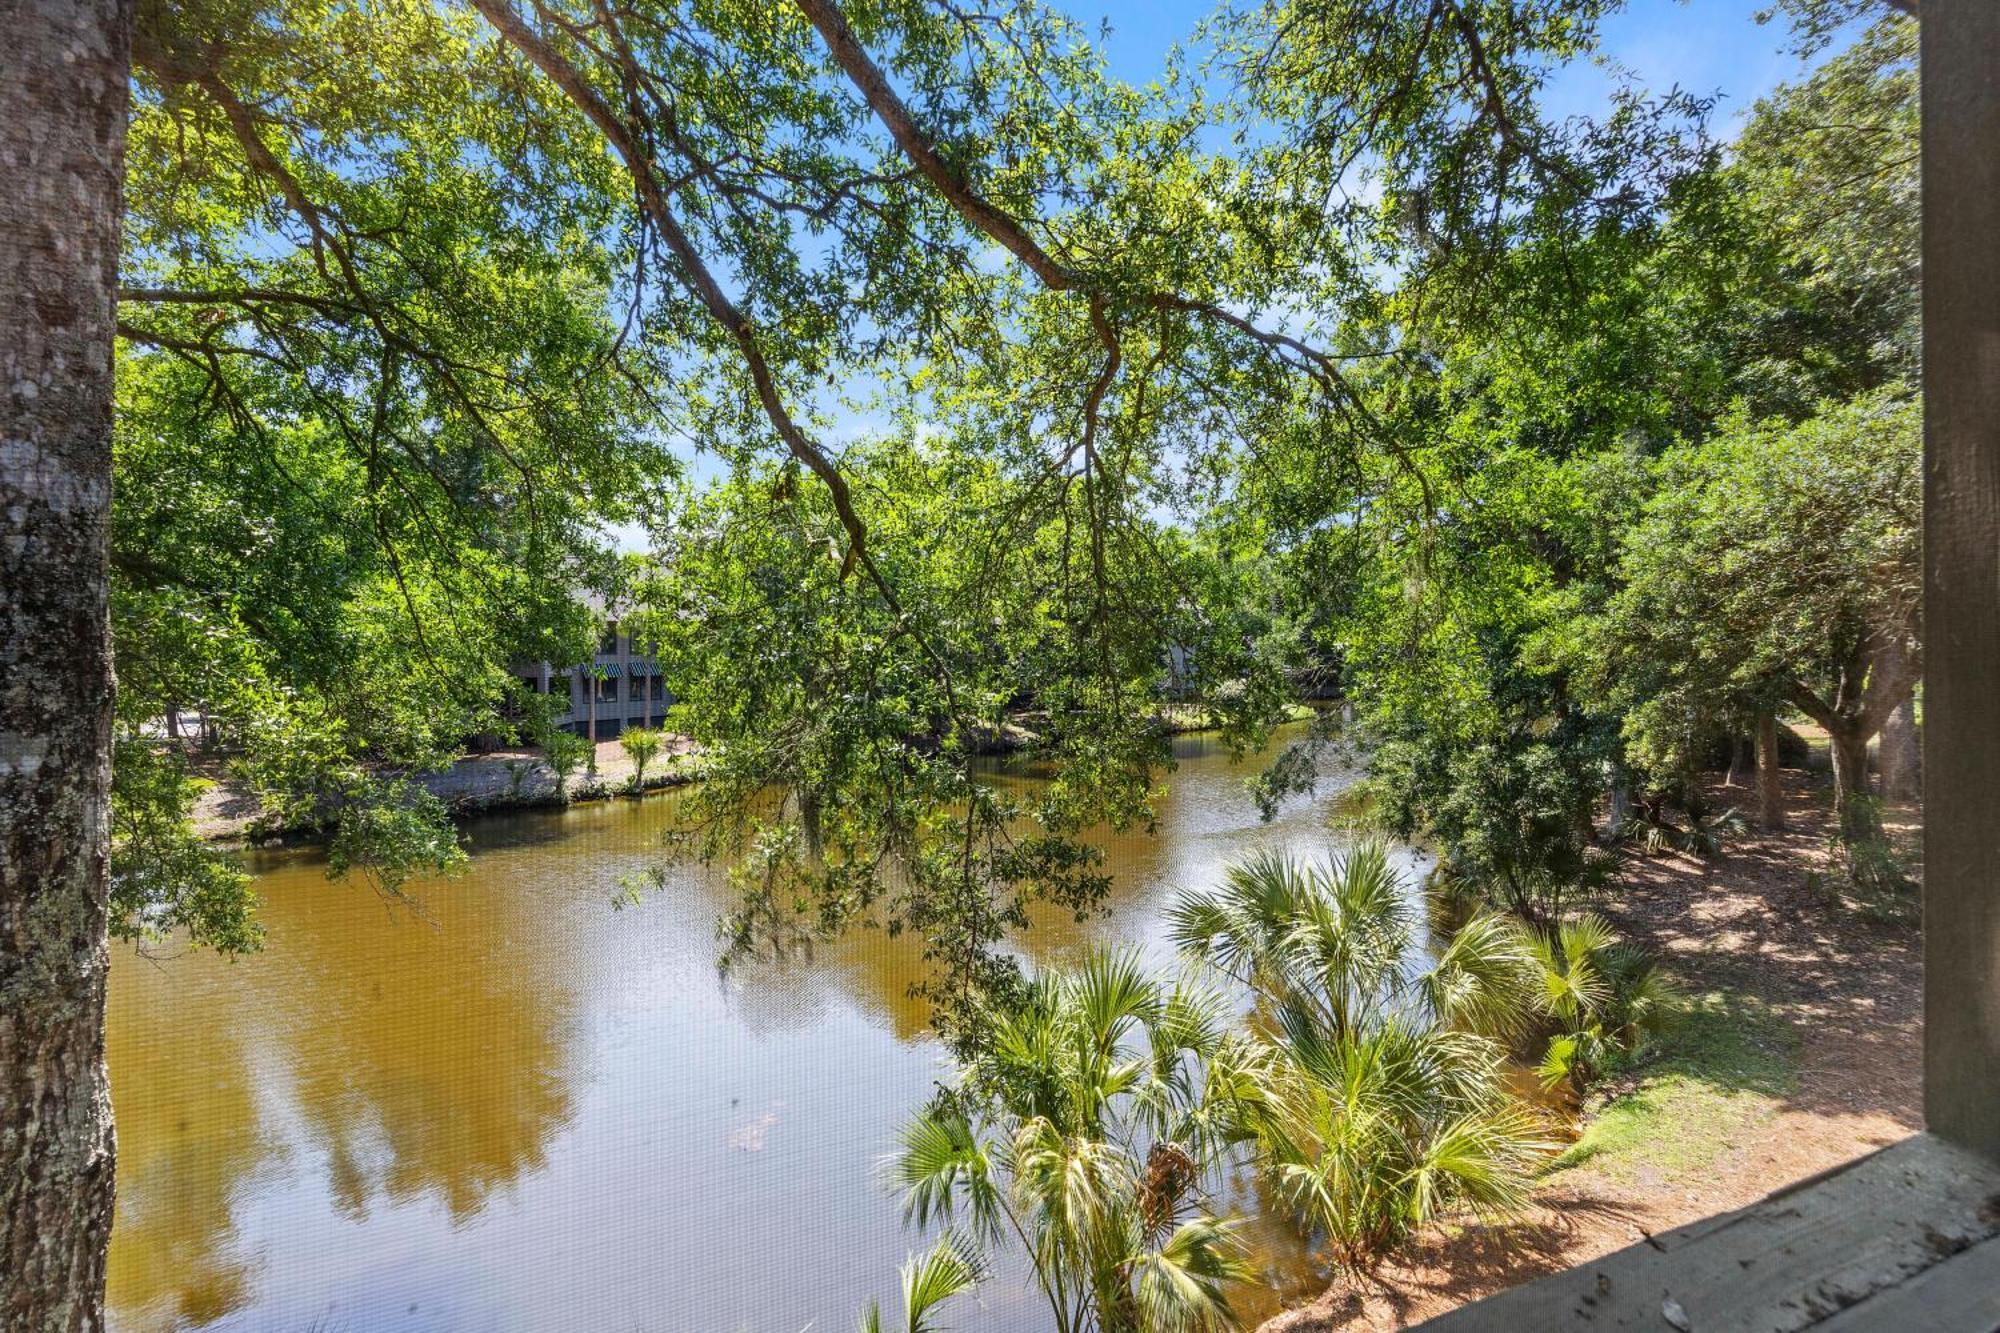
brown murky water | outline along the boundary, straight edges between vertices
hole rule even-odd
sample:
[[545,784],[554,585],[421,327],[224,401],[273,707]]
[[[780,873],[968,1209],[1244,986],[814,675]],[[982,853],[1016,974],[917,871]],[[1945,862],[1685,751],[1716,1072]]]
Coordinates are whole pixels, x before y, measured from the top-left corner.
[[[849,1330],[870,1296],[896,1307],[897,1267],[924,1239],[907,1228],[880,1168],[900,1124],[946,1071],[908,990],[917,962],[909,947],[869,933],[802,961],[717,975],[714,924],[726,901],[720,877],[687,867],[638,907],[612,908],[618,877],[652,863],[671,797],[480,820],[471,830],[474,858],[467,874],[414,886],[424,916],[391,909],[361,882],[329,883],[318,860],[296,853],[259,864],[268,947],[234,963],[201,953],[157,960],[121,953],[112,972],[108,1046],[120,1139],[119,1200],[109,1279],[113,1326],[120,1330],[676,1330],[766,1333]],[[1107,839],[1118,880],[1109,914],[1087,924],[1045,921],[1019,943],[1037,961],[1073,956],[1091,942],[1133,942],[1165,964],[1159,919],[1174,890],[1211,881],[1230,860],[1261,844],[1320,848],[1334,783],[1262,825],[1241,784],[1249,769],[1203,738],[1183,738],[1157,833]],[[1017,1269],[1004,1269],[948,1321],[964,1333],[1031,1333],[1047,1318]],[[1258,1220],[1252,1236],[1274,1284],[1310,1282],[1309,1263],[1284,1225]],[[1247,1318],[1276,1308],[1269,1292],[1243,1293]]]

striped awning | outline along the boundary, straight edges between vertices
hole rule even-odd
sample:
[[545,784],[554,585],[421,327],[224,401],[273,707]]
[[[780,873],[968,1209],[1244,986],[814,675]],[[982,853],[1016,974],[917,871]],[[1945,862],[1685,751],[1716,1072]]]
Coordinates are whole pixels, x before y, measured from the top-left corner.
[[627,676],[638,678],[660,676],[660,669],[656,661],[634,659],[627,662],[613,661],[585,663],[572,668],[567,672],[553,672],[552,675],[575,674],[587,677],[612,678]]

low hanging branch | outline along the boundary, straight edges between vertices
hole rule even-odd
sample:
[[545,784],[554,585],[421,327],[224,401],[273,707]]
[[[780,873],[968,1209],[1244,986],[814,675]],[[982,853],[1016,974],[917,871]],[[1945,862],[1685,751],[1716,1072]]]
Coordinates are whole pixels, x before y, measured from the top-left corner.
[[574,66],[538,33],[504,0],[472,0],[473,5],[505,40],[546,75],[602,134],[623,162],[635,186],[641,208],[679,266],[686,285],[736,345],[750,376],[762,410],[789,449],[826,487],[849,543],[848,560],[861,566],[893,612],[901,614],[900,602],[868,550],[866,529],[853,504],[850,488],[836,465],[794,420],[781,394],[753,322],[728,297],[673,212],[650,148]]
[[[1032,236],[1021,221],[986,198],[943,158],[877,63],[854,34],[836,0],[795,0],[796,4],[822,38],[830,54],[908,159],[967,223],[1015,255],[1050,291],[1081,291],[1097,299],[1114,299],[1119,296],[1103,278],[1061,263]],[[1293,357],[1351,410],[1366,411],[1357,394],[1346,382],[1335,357],[1295,337],[1265,328],[1217,304],[1169,291],[1139,292],[1136,302],[1153,309],[1191,314],[1219,322],[1273,351]]]
[[[836,62],[904,154],[966,222],[1017,257],[1050,291],[1086,293],[1094,301],[1093,318],[1102,339],[1102,302],[1126,300],[1156,311],[1192,315],[1227,327],[1313,379],[1352,427],[1364,431],[1373,444],[1387,451],[1420,489],[1425,515],[1436,511],[1436,502],[1430,478],[1384,424],[1343,372],[1340,358],[1291,335],[1266,328],[1221,305],[1173,291],[1119,292],[1104,278],[1062,263],[1034,238],[1020,220],[985,197],[944,159],[881,69],[849,27],[837,0],[794,0]],[[1109,382],[1093,387],[1093,398],[1101,401]],[[1113,344],[1113,374],[1119,361]]]

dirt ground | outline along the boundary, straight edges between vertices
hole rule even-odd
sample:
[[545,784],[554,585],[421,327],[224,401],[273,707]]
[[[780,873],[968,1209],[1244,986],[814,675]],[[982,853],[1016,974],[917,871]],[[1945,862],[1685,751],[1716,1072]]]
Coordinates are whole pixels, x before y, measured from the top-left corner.
[[[1508,1225],[1448,1227],[1362,1283],[1340,1282],[1312,1302],[1267,1322],[1259,1333],[1397,1329],[1533,1277],[1588,1261],[1664,1230],[1750,1204],[1781,1186],[1871,1152],[1921,1129],[1921,950],[1914,926],[1872,923],[1827,901],[1811,872],[1827,870],[1826,797],[1821,778],[1788,771],[1787,832],[1739,836],[1713,862],[1673,855],[1632,859],[1605,900],[1604,911],[1624,933],[1666,957],[1686,992],[1757,1013],[1783,1054],[1746,1047],[1745,1069],[1781,1070],[1784,1077],[1692,1079],[1653,1083],[1662,1129],[1681,1122],[1701,1141],[1625,1152],[1614,1146],[1545,1178],[1532,1213]],[[1643,1066],[1608,1095],[1648,1096],[1649,1075]],[[1914,840],[1914,815],[1892,810],[1891,834]],[[1716,794],[1747,807],[1754,798],[1741,788]]]

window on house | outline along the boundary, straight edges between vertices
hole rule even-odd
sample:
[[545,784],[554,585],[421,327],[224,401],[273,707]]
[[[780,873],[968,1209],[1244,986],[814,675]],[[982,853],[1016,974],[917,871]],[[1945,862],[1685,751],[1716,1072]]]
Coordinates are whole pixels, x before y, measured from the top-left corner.
[[609,621],[598,649],[601,654],[616,654],[618,650],[619,625],[617,621]]
[[598,678],[597,687],[597,698],[601,701],[617,701],[619,697],[619,678],[612,675]]
[[661,702],[665,699],[664,682],[662,677],[656,675],[651,678],[650,685],[650,700],[656,702]]

